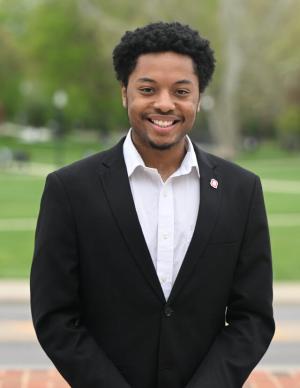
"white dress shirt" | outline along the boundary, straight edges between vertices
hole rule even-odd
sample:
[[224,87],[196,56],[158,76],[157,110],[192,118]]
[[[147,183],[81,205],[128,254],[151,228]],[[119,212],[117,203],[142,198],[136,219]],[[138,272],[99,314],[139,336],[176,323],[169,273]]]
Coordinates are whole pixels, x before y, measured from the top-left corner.
[[144,237],[153,262],[166,299],[168,298],[185,256],[194,231],[200,202],[200,175],[196,155],[190,139],[187,135],[187,152],[179,168],[164,182],[156,168],[146,167],[141,156],[132,142],[130,129],[123,145],[123,152],[130,184],[135,206]]

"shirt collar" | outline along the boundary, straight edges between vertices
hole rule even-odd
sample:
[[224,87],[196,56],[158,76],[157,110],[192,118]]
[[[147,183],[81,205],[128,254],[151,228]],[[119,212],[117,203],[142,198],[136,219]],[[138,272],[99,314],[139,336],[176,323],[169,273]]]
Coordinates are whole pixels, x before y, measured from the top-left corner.
[[[126,166],[128,175],[130,178],[136,168],[140,167],[147,168],[141,156],[132,141],[131,137],[131,133],[132,129],[130,129],[127,135],[123,145],[123,152]],[[194,167],[199,178],[200,176],[199,168],[196,155],[191,141],[188,135],[186,135],[186,148],[187,152],[180,166],[177,170],[173,175],[174,176],[189,174]]]
[[123,152],[126,166],[128,175],[130,177],[133,173],[136,168],[140,166],[145,167],[146,167],[144,162],[142,158],[132,141],[131,136],[131,129],[130,129],[127,135],[123,145]]
[[200,173],[197,159],[195,151],[192,143],[188,135],[186,135],[186,154],[179,168],[178,169],[174,174],[175,175],[180,175],[189,174],[192,170],[194,167],[196,171],[199,178],[200,177]]

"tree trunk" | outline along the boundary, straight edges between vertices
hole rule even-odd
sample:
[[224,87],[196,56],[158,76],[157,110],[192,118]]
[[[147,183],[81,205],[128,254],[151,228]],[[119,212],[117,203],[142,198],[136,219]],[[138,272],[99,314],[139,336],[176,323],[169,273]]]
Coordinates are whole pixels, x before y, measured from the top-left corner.
[[216,104],[215,108],[211,113],[211,131],[214,138],[220,148],[220,152],[226,157],[231,158],[235,155],[240,141],[239,133],[238,102],[238,93],[240,82],[240,76],[243,63],[242,53],[239,36],[240,32],[239,24],[242,14],[242,10],[243,6],[241,0],[220,0],[220,14],[221,32],[224,39],[222,58],[224,62],[224,67],[219,95],[216,98]]

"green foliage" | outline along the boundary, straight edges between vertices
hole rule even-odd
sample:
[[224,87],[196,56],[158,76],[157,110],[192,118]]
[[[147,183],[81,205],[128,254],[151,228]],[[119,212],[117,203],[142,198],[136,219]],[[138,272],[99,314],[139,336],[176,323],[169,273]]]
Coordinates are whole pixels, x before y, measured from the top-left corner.
[[[100,128],[105,132],[128,127],[127,118],[120,102],[120,91],[113,72],[111,54],[113,48],[125,31],[152,21],[178,21],[189,24],[210,39],[216,54],[217,66],[213,82],[206,93],[212,94],[216,102],[215,110],[220,106],[227,106],[221,91],[228,80],[228,60],[231,56],[231,44],[236,41],[241,57],[237,58],[243,65],[238,89],[232,91],[236,98],[235,102],[240,132],[261,137],[276,135],[275,124],[279,119],[282,105],[299,104],[299,89],[300,66],[298,45],[300,5],[298,0],[275,2],[271,0],[251,0],[239,3],[239,12],[230,14],[230,22],[226,24],[221,11],[227,3],[231,8],[233,3],[228,0],[204,0],[200,3],[196,0],[166,0],[162,2],[158,0],[128,0],[0,0],[0,104],[4,105],[7,119],[35,125],[46,125],[53,116],[53,93],[62,89],[68,93],[69,101],[63,112],[69,127]],[[292,89],[298,97],[290,99]],[[23,84],[30,84],[31,88],[22,88]],[[213,125],[208,121],[207,126]]]
[[[9,85],[4,94],[8,96],[8,89],[14,97],[14,101],[7,102],[8,107],[13,107],[12,113],[24,122],[35,125],[46,125],[53,113],[52,98],[55,91],[63,89],[68,93],[69,102],[64,111],[69,126],[92,127],[101,128],[104,132],[127,127],[127,118],[120,102],[120,89],[113,73],[111,55],[112,49],[126,30],[151,21],[176,19],[192,25],[206,35],[214,31],[210,16],[216,11],[218,0],[204,2],[203,7],[198,7],[194,0],[188,0],[187,5],[177,0],[162,3],[145,1],[138,2],[134,1],[125,2],[120,0],[107,1],[93,0],[56,0],[30,1],[12,0],[8,3],[1,0],[0,19],[5,20],[5,26],[14,38],[18,52],[25,58],[21,67],[23,76],[15,79],[17,91]],[[20,93],[20,81],[33,85],[29,92]],[[21,103],[16,104],[17,96]]]
[[49,108],[51,110],[52,98],[55,91],[63,89],[68,93],[69,101],[64,113],[72,125],[79,125],[87,127],[109,127],[118,124],[119,115],[111,114],[110,110],[112,89],[116,94],[113,73],[108,78],[107,74],[110,67],[109,60],[104,56],[97,30],[93,24],[86,23],[73,1],[67,0],[63,2],[56,0],[48,0],[39,4],[28,18],[28,28],[26,36],[27,55],[31,59],[30,78],[34,80],[35,87],[45,95],[48,101]]
[[21,60],[21,56],[15,44],[13,37],[9,32],[2,28],[0,28],[0,50],[1,54],[0,59],[0,103],[4,108],[5,114],[9,117],[13,116],[18,110],[20,102],[19,89],[19,85],[22,75]]
[[278,133],[280,142],[284,148],[291,150],[295,149],[296,150],[300,148],[300,110],[298,106],[292,106],[288,106],[286,110],[278,117],[277,126]]

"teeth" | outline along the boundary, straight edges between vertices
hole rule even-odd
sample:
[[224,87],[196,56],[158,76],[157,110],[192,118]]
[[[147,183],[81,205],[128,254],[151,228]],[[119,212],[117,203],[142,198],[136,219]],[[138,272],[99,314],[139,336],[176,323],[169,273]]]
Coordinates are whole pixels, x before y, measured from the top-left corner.
[[173,121],[168,121],[156,120],[152,120],[152,122],[156,125],[160,126],[161,127],[167,127],[172,125],[173,123]]

